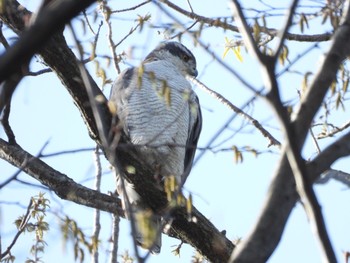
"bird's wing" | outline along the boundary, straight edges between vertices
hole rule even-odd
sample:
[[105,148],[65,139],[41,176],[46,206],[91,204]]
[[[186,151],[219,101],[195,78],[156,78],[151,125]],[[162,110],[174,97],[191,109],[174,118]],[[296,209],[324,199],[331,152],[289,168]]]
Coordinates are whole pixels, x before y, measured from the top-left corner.
[[202,126],[202,116],[198,98],[194,93],[194,100],[190,106],[190,120],[189,135],[186,144],[186,150],[184,162],[184,171],[182,175],[182,185],[185,182],[192,168],[192,165],[194,158],[197,146],[198,141]]
[[124,127],[124,131],[127,135],[128,131],[126,128],[125,117],[125,113],[123,113],[123,110],[128,98],[130,94],[134,88],[132,84],[132,80],[135,76],[136,73],[137,75],[137,69],[133,67],[132,67],[123,71],[118,77],[114,83],[111,89],[110,96],[109,100],[113,103],[116,109],[116,114],[121,122]]
[[125,90],[130,87],[129,86],[131,81],[134,76],[135,72],[135,68],[133,67],[132,67],[125,70],[119,75],[117,79],[114,83],[111,90],[110,96],[110,100],[113,101],[118,101],[122,98],[119,96],[123,96],[125,94]]

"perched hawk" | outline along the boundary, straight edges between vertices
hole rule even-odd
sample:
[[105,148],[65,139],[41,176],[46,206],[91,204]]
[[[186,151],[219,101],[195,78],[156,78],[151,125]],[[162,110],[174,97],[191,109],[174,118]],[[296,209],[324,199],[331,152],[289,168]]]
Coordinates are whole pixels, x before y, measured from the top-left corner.
[[[156,168],[162,178],[169,176],[175,176],[178,184],[182,186],[190,172],[201,128],[201,113],[198,99],[185,76],[197,77],[196,60],[192,53],[183,45],[177,42],[163,42],[148,55],[139,67],[132,67],[122,72],[114,84],[111,91],[110,100],[115,106],[118,117],[125,133],[136,147],[140,159]],[[160,253],[161,239],[160,218],[154,217],[152,226],[154,234],[152,242],[146,241],[145,232],[136,222],[136,240],[138,244],[156,253]],[[122,197],[127,195],[133,212],[145,211],[145,206],[131,184],[125,181],[125,192],[122,188],[121,179],[119,177],[117,187],[118,192]]]

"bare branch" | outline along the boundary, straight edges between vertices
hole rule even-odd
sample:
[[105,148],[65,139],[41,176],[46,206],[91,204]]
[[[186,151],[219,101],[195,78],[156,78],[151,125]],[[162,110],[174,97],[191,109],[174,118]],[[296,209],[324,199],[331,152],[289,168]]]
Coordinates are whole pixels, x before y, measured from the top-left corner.
[[307,129],[304,128],[307,123],[309,127],[325,96],[332,82],[335,78],[340,65],[350,53],[350,46],[343,44],[350,40],[349,34],[350,30],[350,13],[349,8],[343,10],[344,12],[343,21],[337,29],[334,36],[333,41],[327,54],[323,60],[310,86],[302,97],[301,103],[293,120],[296,130],[296,134],[300,145],[303,143],[307,134]]
[[325,169],[328,167],[334,162],[340,158],[350,155],[350,132],[349,132],[330,145],[325,149],[312,161],[307,165],[311,167],[315,170],[315,174],[310,174],[311,178],[313,181],[319,177],[321,173],[328,169]]
[[226,106],[230,109],[249,121],[252,125],[256,127],[261,134],[269,140],[269,144],[268,147],[272,145],[280,146],[281,144],[278,140],[273,137],[259,122],[251,116],[239,108],[234,105],[220,94],[217,92],[211,89],[197,79],[191,78],[191,81],[196,85],[216,99]]
[[33,201],[31,198],[30,201],[27,207],[26,213],[23,217],[22,221],[19,227],[18,231],[15,236],[11,243],[8,247],[4,252],[0,254],[0,260],[4,259],[5,256],[9,254],[12,248],[16,243],[19,237],[24,231],[27,223],[30,218],[30,213]]
[[112,263],[117,263],[118,261],[118,248],[119,230],[119,225],[120,219],[118,215],[116,214],[112,214],[112,230],[111,247],[111,251],[110,253],[111,257],[109,262]]
[[48,187],[57,194],[60,198],[71,201],[75,203],[113,213],[117,213],[123,217],[124,212],[121,208],[121,202],[115,198],[80,185],[67,176],[55,170],[39,159],[25,151],[18,145],[11,145],[0,138],[0,158],[21,169],[42,184]]
[[291,6],[288,10],[288,13],[286,17],[287,17],[283,29],[281,29],[279,34],[278,35],[279,39],[277,44],[276,46],[275,52],[274,56],[276,61],[282,49],[291,24],[292,24],[293,17],[295,13],[295,11],[299,2],[298,0],[293,0]]
[[[99,236],[101,227],[100,220],[100,210],[96,208],[94,212],[93,225],[92,242],[93,246],[92,251],[92,262],[94,263],[98,263],[99,261],[99,252],[98,248],[99,244]],[[94,152],[94,161],[96,169],[95,182],[95,183],[94,187],[96,191],[100,192],[101,182],[102,171],[100,158],[99,153],[99,148],[97,145]]]
[[[264,207],[257,219],[257,223],[251,233],[242,241],[247,249],[244,251],[245,259],[249,262],[257,262],[266,261],[275,249],[281,237],[285,225],[289,215],[297,200],[297,195],[294,184],[295,184],[288,162],[284,155],[280,162],[270,186],[269,192],[264,203]],[[313,82],[302,99],[302,103],[294,118],[293,125],[295,130],[296,142],[299,146],[303,144],[312,120],[315,114],[319,108],[330,85],[335,78],[339,66],[346,57],[350,55],[350,47],[343,44],[350,41],[350,18],[349,9],[344,9],[344,21],[337,29],[328,53],[322,62]],[[319,176],[320,173],[327,169],[326,164],[330,164],[332,159],[324,159],[324,163],[318,162],[319,167],[308,164],[308,174],[313,178]],[[325,168],[323,171],[320,167]]]
[[[287,156],[296,184],[296,188],[301,200],[304,204],[304,208],[310,222],[312,229],[316,232],[324,254],[324,259],[328,262],[336,262],[336,258],[330,241],[326,229],[322,214],[315,194],[305,166],[304,161],[301,156],[301,148],[298,144],[294,142],[296,138],[294,128],[291,124],[286,108],[282,104],[279,93],[279,89],[275,73],[275,69],[278,55],[283,46],[284,39],[292,20],[298,1],[294,0],[287,18],[284,28],[281,32],[281,38],[273,57],[262,54],[258,48],[250,32],[240,6],[236,0],[232,0],[232,8],[235,19],[239,25],[239,29],[242,35],[248,49],[252,55],[257,57],[261,65],[264,82],[266,87],[269,90],[266,97],[273,107],[281,123],[286,139],[284,151]],[[234,251],[231,257],[230,261],[240,260],[242,253],[245,249],[244,244]]]
[[9,143],[12,144],[16,144],[16,141],[14,133],[9,123],[9,119],[11,106],[11,101],[8,101],[3,110],[2,116],[0,121],[1,121],[2,124],[5,132],[8,138]]
[[262,55],[251,33],[248,25],[246,21],[241,7],[237,0],[232,0],[231,3],[231,8],[233,12],[233,15],[234,19],[238,26],[238,29],[242,36],[245,44],[247,48],[251,53],[251,55],[255,56],[259,61],[263,60]]
[[8,49],[10,47],[7,41],[2,32],[3,23],[4,22],[0,21],[0,43],[2,43],[2,45],[6,48],[4,49]]
[[350,127],[350,121],[348,121],[340,127],[336,127],[330,131],[326,133],[322,133],[317,136],[317,139],[323,139],[329,137],[331,137],[337,134],[338,133],[343,131],[349,127]]
[[110,51],[112,55],[113,61],[114,66],[117,73],[120,74],[119,60],[116,54],[115,49],[116,47],[114,43],[113,38],[112,26],[110,21],[110,17],[111,11],[106,2],[104,1],[100,1],[100,8],[104,18],[104,20],[107,26],[108,44],[109,42]]
[[[8,77],[8,79],[4,82],[2,84],[0,80],[0,115],[1,115],[4,108],[5,107],[10,105],[12,96],[17,86],[22,79],[23,75],[21,71],[20,73],[16,73]],[[11,137],[11,132],[7,135]],[[0,58],[0,65],[1,63],[1,56]],[[6,119],[5,121],[5,126],[6,124]],[[6,110],[9,111],[9,108]],[[8,113],[4,113],[5,115]],[[13,139],[15,138],[10,138]]]
[[350,187],[350,174],[339,170],[330,169],[321,174],[320,178],[314,183],[319,184],[323,184],[327,183],[330,179],[334,179],[342,183],[348,187]]
[[309,130],[310,132],[311,138],[314,144],[318,154],[321,152],[320,146],[319,145],[317,141],[314,133],[312,128],[311,126]]
[[113,13],[118,13],[125,12],[129,11],[134,10],[146,4],[151,2],[153,0],[148,0],[146,1],[145,1],[139,4],[129,8],[119,10],[115,10],[111,12]]
[[80,152],[92,151],[95,149],[93,148],[81,148],[79,149],[69,150],[65,150],[57,152],[46,154],[42,153],[37,157],[41,158],[45,158],[52,157],[60,155],[68,154],[72,154]]
[[[52,35],[64,27],[65,23],[69,22],[74,17],[80,12],[96,1],[90,0],[67,1],[59,0],[54,2],[54,4],[50,4],[44,7],[36,18],[34,23],[22,34],[20,39],[0,57],[0,83],[2,82],[14,73],[19,71],[22,65],[26,64],[30,60],[34,53],[42,47]],[[17,5],[16,1],[7,1],[6,5]]]
[[48,68],[34,72],[30,72],[26,73],[26,76],[36,76],[41,75],[47,73],[51,73],[52,71],[52,69]]
[[[171,2],[167,0],[162,0],[160,1],[176,11],[192,19],[205,24],[221,28],[225,30],[229,30],[235,32],[239,32],[238,27],[230,24],[218,18],[214,19],[199,15],[193,12],[189,12],[183,9]],[[334,33],[315,34],[313,35],[301,34],[293,34],[287,32],[285,36],[287,40],[302,42],[316,42],[329,41]],[[279,31],[273,28],[261,27],[260,31],[272,37],[278,37]],[[249,28],[249,32],[253,32],[253,28]]]

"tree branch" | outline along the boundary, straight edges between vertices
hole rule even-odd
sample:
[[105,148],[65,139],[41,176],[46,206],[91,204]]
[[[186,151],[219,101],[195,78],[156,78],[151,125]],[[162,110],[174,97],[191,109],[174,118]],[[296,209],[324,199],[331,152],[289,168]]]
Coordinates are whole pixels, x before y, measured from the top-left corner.
[[[238,26],[234,26],[226,22],[219,19],[214,19],[199,15],[193,12],[189,12],[183,9],[171,2],[167,0],[159,1],[165,4],[174,10],[192,19],[205,24],[221,28],[225,30],[229,30],[235,32],[239,32]],[[315,34],[313,35],[300,34],[286,33],[285,39],[293,41],[304,42],[316,42],[329,41],[334,33]],[[273,28],[260,27],[260,31],[272,37],[279,37],[279,31]],[[249,32],[253,32],[253,28],[249,27]]]
[[[232,7],[235,20],[244,39],[247,47],[251,54],[258,58],[260,63],[265,86],[268,90],[266,97],[269,102],[272,106],[281,123],[281,126],[286,139],[284,145],[284,149],[296,183],[296,189],[304,205],[305,211],[309,220],[311,227],[316,233],[324,254],[324,258],[328,262],[336,262],[335,255],[328,236],[322,214],[315,194],[312,188],[312,184],[309,179],[305,165],[300,152],[301,147],[294,142],[295,138],[295,132],[292,126],[286,109],[283,105],[280,98],[278,85],[275,72],[276,63],[280,50],[283,46],[284,38],[290,26],[298,0],[294,0],[289,12],[284,26],[282,30],[279,34],[281,37],[273,56],[265,55],[261,53],[249,31],[245,18],[242,13],[242,9],[237,1],[233,0]],[[245,246],[241,244],[234,252],[231,257],[231,262],[242,260],[242,252],[244,255]]]
[[[245,249],[241,254],[240,260],[243,262],[262,262],[267,260],[275,249],[278,244],[284,229],[286,222],[293,207],[298,199],[292,172],[286,157],[286,152],[284,152],[278,166],[278,168],[271,183],[269,191],[264,203],[263,209],[257,219],[257,222],[249,235],[242,241]],[[344,44],[350,42],[350,17],[349,8],[344,11],[344,19],[342,23],[336,31],[328,53],[322,63],[311,85],[302,99],[301,105],[292,124],[295,130],[295,140],[297,145],[301,146],[304,142],[310,125],[326,94],[331,83],[335,78],[339,66],[346,57],[350,55],[350,46]],[[325,160],[325,163],[318,163],[320,166],[307,165],[307,172],[313,181],[322,172],[328,169],[333,160]],[[322,171],[321,167],[326,169]]]
[[77,183],[67,176],[55,170],[39,159],[30,154],[24,150],[18,145],[11,145],[0,138],[0,158],[21,169],[26,173],[56,193],[60,198],[74,202],[78,204],[94,208],[113,213],[117,213],[122,216],[124,214],[121,208],[120,200],[94,190],[92,190]]
[[279,31],[278,35],[279,39],[277,42],[276,48],[274,53],[274,57],[276,61],[282,49],[288,33],[288,31],[292,23],[293,18],[297,7],[299,2],[298,0],[294,0],[293,2],[292,0],[292,4],[288,11],[288,13],[286,17],[286,21],[284,25],[283,29],[279,30]]
[[266,138],[267,138],[269,142],[268,147],[273,146],[271,145],[279,146],[282,144],[268,132],[258,121],[248,114],[246,113],[242,110],[234,105],[228,100],[223,96],[217,92],[211,89],[204,84],[200,81],[196,79],[192,78],[194,79],[191,79],[192,83],[196,85],[216,99],[233,111],[247,120]]
[[[92,4],[95,0],[81,0],[71,1],[57,0],[51,2],[42,9],[31,26],[25,31],[24,31],[19,40],[4,53],[0,58],[0,83],[16,72],[19,72],[22,66],[31,59],[35,52],[45,45],[46,43],[53,34],[64,28],[65,24],[75,17],[83,10]],[[10,11],[15,11],[14,7],[20,6],[17,1],[7,0],[3,4],[5,11],[12,10]],[[7,24],[11,24],[11,16],[9,19],[4,21]],[[27,14],[31,14],[28,12],[23,12]],[[24,19],[20,22],[23,23]]]

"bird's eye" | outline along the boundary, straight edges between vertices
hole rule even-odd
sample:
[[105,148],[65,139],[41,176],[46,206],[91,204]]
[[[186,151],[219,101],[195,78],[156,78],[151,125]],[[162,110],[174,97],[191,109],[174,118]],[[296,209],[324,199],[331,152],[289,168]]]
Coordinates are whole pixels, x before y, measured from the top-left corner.
[[183,61],[188,62],[190,58],[188,55],[184,54],[182,57]]

